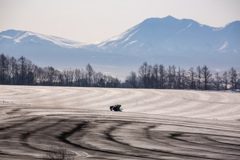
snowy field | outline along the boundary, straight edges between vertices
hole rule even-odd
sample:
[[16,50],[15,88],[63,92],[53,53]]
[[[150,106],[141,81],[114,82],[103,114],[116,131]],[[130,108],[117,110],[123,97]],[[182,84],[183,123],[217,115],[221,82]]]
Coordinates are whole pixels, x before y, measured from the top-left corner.
[[[89,88],[65,87],[12,86],[0,86],[0,160],[25,159],[31,160],[36,159],[41,159],[55,147],[60,146],[67,149],[67,151],[73,155],[75,160],[87,159],[91,160],[102,159],[154,160],[159,159],[179,160],[192,159],[207,159],[240,160],[240,93],[204,91],[178,90],[131,89]],[[121,104],[124,112],[111,112],[108,107],[115,104]]]

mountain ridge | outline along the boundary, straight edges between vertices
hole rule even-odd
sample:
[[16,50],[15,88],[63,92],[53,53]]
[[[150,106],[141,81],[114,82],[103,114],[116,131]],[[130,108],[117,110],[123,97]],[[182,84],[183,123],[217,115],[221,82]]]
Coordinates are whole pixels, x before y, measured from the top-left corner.
[[[109,52],[128,52],[124,48],[139,44],[138,47],[135,47],[129,51],[133,52],[139,52],[139,54],[146,54],[147,50],[151,49],[156,48],[153,52],[157,52],[157,50],[160,52],[171,52],[176,47],[181,49],[182,47],[187,46],[184,48],[191,48],[196,47],[196,51],[199,50],[202,52],[208,52],[210,48],[214,48],[209,53],[215,52],[228,40],[223,40],[220,42],[218,42],[222,44],[214,44],[214,41],[219,41],[219,38],[223,39],[224,35],[217,35],[216,31],[220,34],[225,34],[220,32],[222,32],[229,28],[233,28],[238,30],[234,32],[240,32],[240,27],[235,27],[230,25],[239,24],[240,21],[236,21],[229,24],[224,27],[218,28],[203,25],[193,20],[188,19],[184,19],[180,20],[170,16],[163,18],[150,18],[145,20],[139,24],[131,28],[125,32],[121,34],[114,39],[110,39],[99,44],[97,49],[104,51]],[[238,42],[236,48],[232,49],[235,51],[237,47],[238,52],[240,52],[240,40],[236,38]],[[177,51],[175,50],[174,54],[177,52],[181,52],[181,50],[177,49]],[[200,50],[204,47],[208,47],[204,50]],[[147,47],[142,48],[144,44]],[[184,39],[186,42],[182,43]],[[187,43],[191,45],[186,46]],[[200,46],[196,45],[200,44]],[[186,52],[184,50],[182,52]],[[216,37],[216,39],[213,38]]]
[[[11,39],[16,43],[20,43],[22,39],[24,41],[22,42],[30,41],[34,42],[34,39],[37,38],[43,40],[49,41],[57,45],[65,47],[74,48],[79,48],[85,45],[84,43],[70,40],[63,38],[55,36],[46,35],[30,31],[17,30],[9,29],[11,30],[4,31],[0,33],[0,37],[2,39],[5,38]],[[4,35],[5,33],[5,37],[1,35],[3,35]]]
[[240,68],[240,21],[235,21],[230,23],[223,27],[218,28],[204,25],[190,19],[177,19],[171,16],[161,18],[149,18],[134,26],[122,33],[97,44],[88,44],[81,42],[72,41],[64,38],[36,33],[30,31],[10,30],[0,32],[0,52],[13,56],[18,57],[23,55],[30,59],[36,64],[40,66],[53,66],[60,69],[67,68],[81,68],[88,63],[97,66],[99,70],[117,74],[125,75],[132,70],[136,70],[145,61],[151,64],[158,63],[156,64],[173,65],[184,67],[195,67],[199,65],[207,65],[213,69],[219,70],[234,67]]

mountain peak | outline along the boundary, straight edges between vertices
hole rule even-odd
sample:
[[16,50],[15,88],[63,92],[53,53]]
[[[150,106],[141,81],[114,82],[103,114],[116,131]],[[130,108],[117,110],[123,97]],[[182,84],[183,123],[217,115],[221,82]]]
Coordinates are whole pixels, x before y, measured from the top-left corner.
[[8,36],[12,38],[16,37],[19,33],[20,34],[27,32],[27,31],[18,30],[11,29],[4,31],[0,32],[0,35],[3,35]]
[[146,23],[153,22],[166,21],[179,20],[174,17],[169,15],[169,16],[161,18],[157,17],[153,17],[145,19],[143,22]]
[[172,19],[176,20],[178,19],[170,15],[167,16],[160,19]]
[[140,24],[140,25],[145,26],[152,26],[167,25],[176,25],[177,22],[178,24],[180,20],[175,18],[171,16],[167,16],[167,17],[160,18],[154,17],[146,19],[141,23]]

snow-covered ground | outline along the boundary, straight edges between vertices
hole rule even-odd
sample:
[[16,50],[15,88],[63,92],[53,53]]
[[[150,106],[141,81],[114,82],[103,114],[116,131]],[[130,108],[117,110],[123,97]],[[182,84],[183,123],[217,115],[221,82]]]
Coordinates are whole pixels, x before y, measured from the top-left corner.
[[[76,160],[84,158],[89,159],[240,159],[240,93],[204,91],[180,90],[131,89],[100,88],[60,87],[20,86],[5,86],[1,85],[0,91],[0,159],[35,159],[43,157],[45,153],[49,151],[51,147],[61,146],[65,148],[70,152],[74,154]],[[108,107],[115,104],[121,104],[124,112],[111,112]]]
[[25,107],[36,108],[40,107],[48,109],[50,108],[75,109],[94,110],[109,111],[109,105],[121,104],[124,111],[130,113],[130,112],[139,113],[150,114],[165,115],[186,117],[207,119],[226,120],[235,120],[240,119],[240,94],[236,93],[207,91],[179,90],[166,90],[144,89],[123,89],[101,88],[67,87],[55,87],[9,86],[0,86],[0,103],[8,103],[18,105]]

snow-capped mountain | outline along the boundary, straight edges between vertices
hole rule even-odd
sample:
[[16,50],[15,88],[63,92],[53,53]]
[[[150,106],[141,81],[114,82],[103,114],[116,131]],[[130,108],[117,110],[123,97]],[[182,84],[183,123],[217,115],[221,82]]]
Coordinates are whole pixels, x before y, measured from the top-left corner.
[[53,66],[60,69],[65,68],[75,68],[84,67],[87,63],[91,63],[96,68],[103,72],[109,72],[117,76],[121,75],[122,77],[126,75],[131,71],[137,71],[138,67],[146,60],[149,64],[155,64],[174,65],[187,68],[192,67],[207,65],[212,69],[221,70],[225,70],[231,67],[240,68],[240,21],[233,22],[221,28],[216,28],[200,24],[192,19],[179,19],[169,16],[164,18],[149,18],[140,23],[121,34],[111,38],[98,44],[86,44],[81,42],[77,42],[58,37],[45,35],[27,31],[10,30],[4,31],[0,33],[0,52],[15,57],[24,56],[31,60],[36,64],[42,66]]
[[84,67],[80,64],[86,65],[85,60],[90,62],[92,55],[91,51],[88,51],[82,48],[87,45],[84,43],[73,41],[58,37],[36,33],[28,31],[12,30],[8,30],[0,33],[0,53],[3,53],[7,55],[17,57],[24,56],[32,61],[36,64],[42,66],[53,66],[60,69],[67,68],[71,68]]
[[240,21],[237,21],[227,25],[227,26],[220,28],[216,28],[200,24],[193,20],[188,19],[184,19],[180,20],[170,16],[163,18],[150,18],[135,26],[123,33],[99,44],[96,48],[97,49],[104,52],[109,52],[125,54],[131,54],[144,56],[145,55],[176,55],[203,54],[216,54],[225,52],[226,53],[233,53],[240,54]]
[[86,45],[86,44],[74,41],[68,40],[63,38],[41,34],[28,31],[12,30],[9,30],[1,32],[0,37],[1,44],[2,43],[7,42],[11,42],[16,45],[31,43],[34,44],[40,43],[38,44],[46,44],[50,45],[53,44],[64,47],[73,48],[80,48]]

